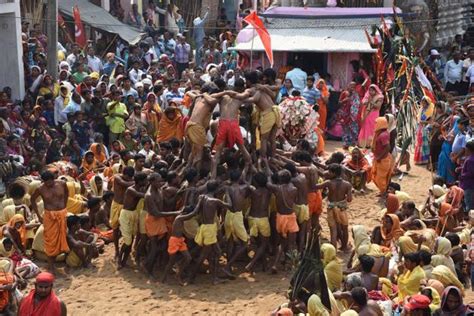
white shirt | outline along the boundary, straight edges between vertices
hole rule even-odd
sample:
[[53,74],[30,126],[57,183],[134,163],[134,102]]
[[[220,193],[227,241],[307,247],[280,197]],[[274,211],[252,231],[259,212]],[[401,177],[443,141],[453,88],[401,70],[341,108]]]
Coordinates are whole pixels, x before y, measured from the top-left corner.
[[102,71],[103,67],[102,61],[96,56],[92,56],[88,55],[87,57],[88,63],[88,67],[92,70],[90,71],[95,72],[99,73]]
[[75,55],[72,53],[68,55],[66,60],[67,62],[71,67],[74,66],[75,63],[77,59],[76,55]]
[[294,68],[294,69],[288,72],[285,79],[290,79],[292,82],[293,87],[297,90],[301,92],[305,87],[306,85],[307,73],[302,70],[299,68]]
[[474,82],[474,64],[472,65],[468,68],[468,69],[466,73],[466,76],[465,77],[469,80],[470,84],[473,84]]
[[142,75],[144,74],[142,70],[140,69],[136,70],[132,68],[129,72],[129,76],[134,85],[135,84],[140,81],[141,81]]
[[67,114],[63,112],[63,111],[65,107],[64,102],[64,98],[61,96],[57,96],[54,103],[54,121],[56,126],[60,124],[59,123],[63,124],[67,122]]
[[455,60],[450,60],[446,63],[445,70],[445,74],[444,72],[445,78],[447,83],[454,83],[462,81],[462,75],[463,63],[462,61],[458,61],[457,65],[454,61]]

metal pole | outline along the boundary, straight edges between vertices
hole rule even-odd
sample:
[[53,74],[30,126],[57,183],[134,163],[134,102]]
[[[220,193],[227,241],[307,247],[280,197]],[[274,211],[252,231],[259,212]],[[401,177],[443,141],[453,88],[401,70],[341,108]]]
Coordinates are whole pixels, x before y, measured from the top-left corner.
[[253,54],[254,44],[254,40],[256,35],[255,33],[255,29],[253,26],[253,30],[252,33],[253,31],[251,46],[250,54],[251,52],[250,61],[250,70],[253,70]]
[[47,71],[53,78],[55,81],[57,78],[57,53],[58,31],[58,9],[57,0],[47,0],[47,17],[46,34],[48,38],[47,55]]

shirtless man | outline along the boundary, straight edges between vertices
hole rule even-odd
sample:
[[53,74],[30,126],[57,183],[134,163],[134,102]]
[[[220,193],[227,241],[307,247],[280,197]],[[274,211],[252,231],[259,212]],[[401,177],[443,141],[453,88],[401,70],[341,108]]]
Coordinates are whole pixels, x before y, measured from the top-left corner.
[[362,270],[360,275],[361,277],[362,282],[362,286],[367,289],[367,291],[377,290],[379,281],[379,276],[376,274],[372,272],[374,265],[375,265],[375,261],[373,257],[366,255],[361,255],[363,256],[359,256],[359,260],[361,267]]
[[298,247],[299,252],[303,251],[306,243],[307,233],[307,225],[309,218],[309,212],[307,196],[309,191],[308,190],[308,181],[304,173],[299,173],[294,163],[290,162],[285,164],[284,168],[290,172],[292,177],[291,181],[293,185],[297,188],[297,195],[295,203],[293,209],[297,217],[297,221],[299,226],[298,241],[299,242]]
[[250,231],[251,245],[257,245],[258,247],[253,258],[245,268],[245,271],[252,272],[256,263],[262,260],[263,266],[265,269],[265,254],[269,243],[269,239],[271,235],[271,229],[269,219],[269,205],[271,196],[271,192],[267,188],[267,178],[265,174],[261,172],[254,175],[253,179],[257,187],[250,186],[251,192],[250,198],[251,200],[251,204],[248,216],[248,220]]
[[[135,259],[138,266],[142,257],[145,256],[148,239],[145,229],[145,223],[146,211],[143,209],[139,209],[138,212],[139,230],[135,240],[134,248],[136,252]],[[135,166],[134,164],[135,173],[143,172],[147,175],[151,174],[152,170],[144,167],[146,159],[144,155],[140,154],[136,154],[134,157]],[[142,203],[138,205],[143,205]]]
[[173,267],[176,262],[178,258],[178,253],[183,256],[182,262],[179,266],[177,275],[178,281],[181,285],[186,285],[182,277],[183,272],[189,264],[191,262],[192,258],[188,250],[186,242],[184,235],[184,222],[196,215],[200,208],[202,204],[202,200],[204,196],[200,196],[197,203],[195,207],[189,206],[185,207],[182,213],[177,216],[174,221],[173,224],[170,238],[168,242],[168,248],[169,260],[164,272],[162,279],[162,283],[166,282],[167,276]]
[[147,176],[144,172],[135,174],[134,178],[135,184],[126,189],[123,200],[123,208],[120,214],[119,220],[120,224],[120,231],[122,235],[123,243],[119,255],[119,263],[118,265],[119,269],[125,267],[130,254],[133,241],[137,231],[138,217],[138,213],[136,209],[140,199],[144,198],[148,183]]
[[[68,189],[65,181],[55,180],[55,175],[49,171],[43,171],[41,177],[43,184],[31,195],[31,203],[32,209],[36,214],[38,218],[44,225],[44,248],[45,252],[48,257],[48,262],[49,270],[54,274],[54,262],[56,257],[61,253],[69,251],[67,240],[67,232],[66,221],[67,211],[66,207],[68,198]],[[44,205],[44,218],[41,217],[38,211],[37,201],[38,197],[42,198]]]
[[154,269],[159,253],[160,243],[165,242],[164,238],[167,232],[165,216],[169,216],[171,214],[163,212],[164,198],[161,189],[163,182],[161,175],[158,173],[152,173],[149,177],[150,186],[145,195],[145,210],[148,212],[146,220],[146,228],[150,241],[150,249],[145,263],[145,267],[149,275],[154,278],[153,273]]
[[[245,101],[248,103],[252,103],[256,105],[258,112],[258,124],[260,131],[260,143],[261,141],[260,156],[263,159],[267,159],[268,150],[268,145],[272,151],[272,155],[275,151],[276,145],[275,140],[277,131],[281,124],[281,119],[279,109],[275,104],[274,99],[277,93],[270,93],[271,88],[265,89],[261,86],[257,87],[258,81],[258,75],[256,71],[253,71],[246,74],[246,82],[248,89],[248,93],[250,97]],[[266,69],[266,78],[270,78],[268,83],[277,76],[273,70]],[[252,133],[252,134],[255,139],[255,133]]]
[[279,238],[279,244],[277,254],[274,263],[271,268],[273,274],[277,272],[277,266],[283,253],[288,253],[296,249],[296,235],[299,231],[296,215],[293,208],[297,199],[297,189],[291,182],[291,176],[290,172],[286,170],[282,170],[278,172],[278,179],[279,183],[278,185],[271,183],[271,172],[268,163],[266,163],[266,169],[268,180],[267,187],[271,192],[275,194],[277,210],[276,227]]
[[119,221],[120,214],[123,207],[125,193],[126,189],[134,184],[133,179],[135,172],[133,167],[125,167],[122,172],[122,175],[118,174],[114,176],[113,186],[114,198],[110,208],[110,226],[113,230],[113,234],[115,251],[115,259],[118,260],[119,258],[119,240],[120,236]]
[[220,282],[219,281],[217,273],[218,261],[221,251],[217,239],[218,227],[216,221],[216,215],[233,206],[218,199],[214,196],[219,186],[218,182],[214,180],[207,181],[207,193],[203,198],[200,210],[198,211],[201,215],[201,224],[195,238],[195,242],[202,247],[200,255],[191,273],[191,281],[194,279],[198,268],[201,266],[205,259],[209,261],[214,285]]
[[347,204],[352,201],[352,185],[347,181],[342,179],[342,167],[338,164],[330,164],[328,168],[328,178],[330,179],[319,185],[316,185],[316,188],[322,190],[328,187],[328,225],[330,229],[331,242],[337,249],[337,240],[341,239],[341,248],[343,251],[347,250],[348,242],[348,228],[349,222],[347,210],[348,206]]
[[240,184],[241,174],[240,169],[234,169],[230,171],[230,177],[231,185],[226,188],[225,200],[233,206],[227,210],[224,221],[225,235],[227,242],[227,252],[228,260],[224,272],[228,277],[233,278],[232,271],[232,264],[246,251],[248,239],[248,235],[245,228],[243,212],[246,206],[246,199],[250,193],[250,187],[248,183]]
[[[201,159],[203,148],[207,141],[206,132],[210,122],[211,116],[215,106],[217,105],[218,100],[216,99],[211,103],[206,101],[206,99],[200,95],[192,92],[188,92],[189,96],[194,99],[194,104],[191,111],[189,120],[186,125],[185,134],[186,140],[191,144],[191,151],[188,158],[188,166],[198,166]],[[201,91],[203,93],[215,93],[220,92],[215,84],[206,84]]]
[[306,151],[300,151],[295,153],[295,158],[299,164],[299,167],[297,164],[297,171],[302,173],[306,176],[307,186],[307,197],[309,212],[311,218],[311,222],[310,226],[314,229],[318,227],[319,229],[319,217],[322,212],[322,195],[321,191],[317,190],[317,186],[319,179],[319,170],[313,163],[311,155]]
[[[216,147],[216,153],[214,157],[212,169],[212,177],[215,178],[217,166],[220,162],[221,153],[225,146],[231,148],[236,144],[242,154],[247,166],[251,166],[251,158],[244,144],[239,124],[239,111],[244,102],[240,99],[231,97],[233,94],[227,95],[232,91],[226,91],[209,96],[204,94],[205,101],[211,103],[216,99],[220,99],[219,106],[220,114],[215,145]],[[245,82],[240,78],[235,81],[234,88],[234,92],[243,93],[245,89]]]

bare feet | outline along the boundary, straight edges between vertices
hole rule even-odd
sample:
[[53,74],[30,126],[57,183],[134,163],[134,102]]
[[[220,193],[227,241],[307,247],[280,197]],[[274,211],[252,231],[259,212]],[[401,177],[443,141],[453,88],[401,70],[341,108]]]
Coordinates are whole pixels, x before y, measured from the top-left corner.
[[231,280],[235,280],[236,279],[235,275],[233,275],[229,268],[225,267],[227,268],[223,268],[222,271],[227,278]]

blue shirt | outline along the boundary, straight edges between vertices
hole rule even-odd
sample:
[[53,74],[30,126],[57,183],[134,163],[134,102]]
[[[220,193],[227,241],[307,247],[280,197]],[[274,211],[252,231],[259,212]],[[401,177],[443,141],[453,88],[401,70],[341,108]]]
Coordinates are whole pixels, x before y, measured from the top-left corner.
[[80,104],[76,103],[71,99],[68,105],[64,108],[63,113],[67,114],[70,113],[75,113],[81,110],[81,108]]
[[460,132],[456,135],[456,136],[453,143],[452,150],[453,153],[457,153],[463,149],[465,147],[466,143],[466,136],[464,133]]
[[302,95],[310,105],[315,105],[317,101],[321,96],[321,92],[317,89],[313,87],[309,88],[307,87],[305,87],[303,91]]
[[103,74],[110,76],[111,76],[112,73],[116,66],[116,63],[114,62],[112,63],[105,63],[102,70]]
[[287,72],[285,80],[286,79],[290,79],[294,88],[299,91],[303,91],[306,85],[307,73],[302,70],[299,68],[294,68],[294,69],[288,72]]

